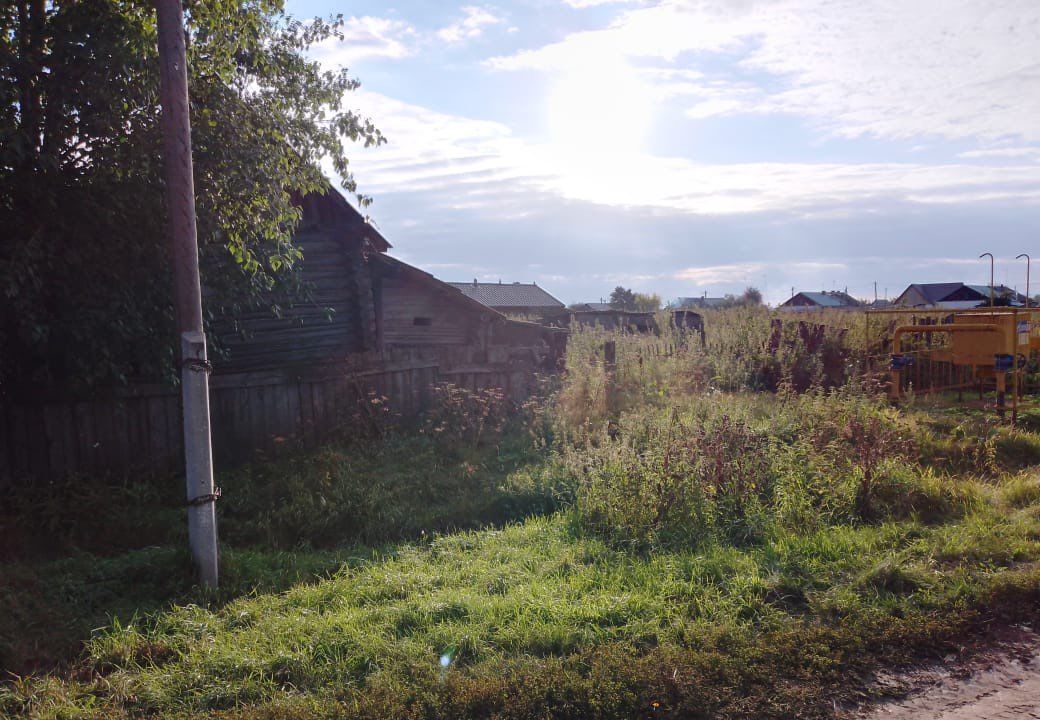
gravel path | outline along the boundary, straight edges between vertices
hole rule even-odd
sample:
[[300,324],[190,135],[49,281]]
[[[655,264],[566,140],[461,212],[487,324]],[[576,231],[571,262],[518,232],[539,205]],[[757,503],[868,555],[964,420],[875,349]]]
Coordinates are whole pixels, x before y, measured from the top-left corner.
[[902,697],[851,713],[845,717],[866,720],[998,720],[1020,718],[1040,720],[1040,636],[1028,627],[1020,626],[1008,630],[993,647],[983,652],[973,653],[969,661],[949,655],[943,664],[902,675],[879,676],[877,688]]

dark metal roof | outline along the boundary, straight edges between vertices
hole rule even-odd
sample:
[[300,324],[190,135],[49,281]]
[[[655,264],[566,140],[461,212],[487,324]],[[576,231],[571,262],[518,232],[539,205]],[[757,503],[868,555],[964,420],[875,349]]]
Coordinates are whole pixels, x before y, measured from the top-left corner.
[[563,303],[535,284],[513,283],[451,282],[447,284],[461,291],[464,295],[492,308],[526,308],[539,309],[550,308],[554,309],[565,307]]
[[[993,286],[994,294],[998,297],[1002,297],[1017,296],[1017,299],[1024,301],[1024,295],[1018,293],[1013,289],[1002,284]],[[988,299],[989,295],[989,285],[965,285],[969,288],[980,294],[983,298]]]
[[[990,292],[989,285],[969,285],[962,282],[955,282],[951,283],[913,283],[893,302],[897,304],[903,304],[904,297],[910,290],[915,289],[925,298],[926,302],[933,304],[953,301],[988,300]],[[1014,290],[1003,285],[996,285],[993,293],[998,297],[1015,297],[1020,301],[1025,299],[1021,296],[1017,295]]]
[[792,307],[796,305],[795,301],[800,297],[806,299],[812,304],[820,307],[831,308],[838,308],[857,307],[861,305],[859,301],[843,292],[838,291],[808,292],[804,291],[797,293],[780,306],[783,307]]
[[912,284],[906,289],[915,288],[921,293],[924,298],[930,302],[940,302],[953,293],[966,286],[961,282],[956,282],[952,283],[944,283]]

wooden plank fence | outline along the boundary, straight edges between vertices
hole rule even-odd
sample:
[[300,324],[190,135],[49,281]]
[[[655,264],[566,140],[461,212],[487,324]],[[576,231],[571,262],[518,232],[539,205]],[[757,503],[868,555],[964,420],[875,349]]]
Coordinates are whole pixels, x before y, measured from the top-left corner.
[[[498,386],[514,397],[524,394],[531,372],[477,365],[442,370],[438,364],[425,361],[360,371],[331,366],[314,368],[297,375],[284,372],[214,375],[211,379],[212,440],[217,469],[231,467],[262,455],[276,455],[291,447],[314,447],[328,438],[331,432],[352,421],[363,421],[364,403],[370,396],[385,397],[392,410],[405,418],[418,416],[429,400],[432,386],[445,381],[473,390]],[[129,476],[138,473],[175,472],[182,466],[182,433],[179,389],[144,384],[109,390],[102,395],[80,400],[53,398],[30,404],[0,403],[0,486],[24,479],[57,480],[71,476],[106,474]]]

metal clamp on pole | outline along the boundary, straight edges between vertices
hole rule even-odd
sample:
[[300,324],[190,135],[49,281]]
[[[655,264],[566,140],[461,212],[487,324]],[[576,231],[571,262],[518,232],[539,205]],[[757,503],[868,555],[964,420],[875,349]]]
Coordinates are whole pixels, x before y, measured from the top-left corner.
[[186,505],[190,507],[197,506],[213,502],[215,502],[221,498],[221,490],[219,487],[214,489],[214,492],[198,496],[187,501]]
[[202,359],[195,357],[187,357],[182,360],[181,365],[181,369],[187,369],[194,372],[202,372],[207,374],[211,374],[213,370],[212,362],[207,359]]

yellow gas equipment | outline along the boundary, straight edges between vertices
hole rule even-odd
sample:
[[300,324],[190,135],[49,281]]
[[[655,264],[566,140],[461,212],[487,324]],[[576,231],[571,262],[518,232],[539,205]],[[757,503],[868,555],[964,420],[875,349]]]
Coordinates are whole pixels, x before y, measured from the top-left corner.
[[[890,395],[894,400],[900,397],[904,369],[923,358],[930,362],[949,363],[956,367],[969,369],[969,376],[981,389],[981,383],[992,378],[995,384],[998,408],[1003,410],[1009,375],[1011,380],[1014,410],[1016,411],[1020,387],[1019,377],[1031,350],[1040,350],[1040,311],[1011,308],[987,308],[983,310],[955,312],[942,323],[903,325],[896,327],[892,336],[892,350]],[[903,353],[902,342],[906,336],[915,336],[919,345],[922,338],[926,338],[926,348]],[[948,341],[940,346],[932,346],[933,334],[948,334]]]

